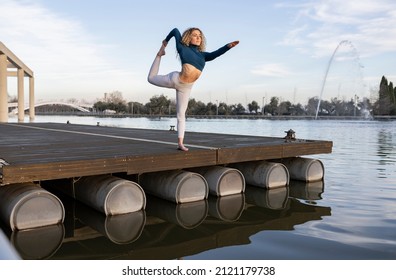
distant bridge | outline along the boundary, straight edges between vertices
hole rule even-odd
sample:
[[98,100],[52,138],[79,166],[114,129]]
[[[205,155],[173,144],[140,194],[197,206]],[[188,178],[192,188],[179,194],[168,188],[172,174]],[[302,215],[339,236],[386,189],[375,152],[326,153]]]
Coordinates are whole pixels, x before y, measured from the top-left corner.
[[[82,112],[90,112],[89,108],[93,108],[93,105],[91,104],[76,104],[64,102],[56,101],[50,101],[46,102],[43,102],[35,104],[35,108],[42,106],[49,105],[59,105],[68,106],[76,109]],[[8,103],[8,108],[14,108],[13,111],[13,112],[17,112],[18,103],[16,102],[14,103]],[[27,104],[26,103],[24,110],[28,110],[29,109],[29,105]]]

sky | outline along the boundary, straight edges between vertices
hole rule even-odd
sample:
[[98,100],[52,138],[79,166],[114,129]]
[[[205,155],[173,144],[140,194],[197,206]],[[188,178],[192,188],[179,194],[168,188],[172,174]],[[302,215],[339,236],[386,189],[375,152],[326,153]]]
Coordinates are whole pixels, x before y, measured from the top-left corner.
[[[121,92],[125,101],[149,102],[151,97],[163,94],[173,100],[175,96],[175,90],[153,86],[147,82],[148,71],[162,41],[175,26],[182,32],[189,27],[200,27],[207,40],[207,51],[213,51],[237,39],[240,44],[215,60],[207,63],[199,80],[193,86],[191,97],[204,102],[222,102],[246,105],[254,100],[264,106],[273,96],[283,101],[306,104],[310,97],[320,97],[326,100],[333,98],[347,100],[375,96],[382,76],[396,84],[396,2],[392,0],[316,0],[312,1],[296,0],[277,1],[273,0],[228,0],[172,1],[152,0],[138,1],[116,0],[109,1],[97,0],[0,0],[0,40],[34,72],[36,103],[42,101],[64,101],[75,99],[87,102],[94,102],[103,97],[104,93]],[[161,62],[160,75],[174,71],[180,71],[180,62],[176,55],[174,39],[171,39]],[[8,81],[8,94],[16,97],[16,78],[10,77]]]

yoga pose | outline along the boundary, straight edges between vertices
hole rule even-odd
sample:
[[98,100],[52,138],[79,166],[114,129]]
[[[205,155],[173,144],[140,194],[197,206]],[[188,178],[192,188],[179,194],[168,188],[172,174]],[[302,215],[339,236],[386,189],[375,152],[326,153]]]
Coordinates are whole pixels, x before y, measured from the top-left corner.
[[[178,149],[182,151],[188,151],[188,148],[184,146],[185,120],[185,115],[188,105],[190,92],[195,81],[200,77],[206,61],[210,61],[218,57],[237,45],[239,41],[232,42],[224,46],[213,52],[205,52],[206,39],[199,28],[189,28],[181,35],[178,29],[174,28],[163,41],[162,45],[155,58],[148,75],[148,82],[157,86],[176,89],[177,130],[178,134]],[[182,66],[181,72],[176,71],[165,75],[158,75],[161,58],[165,53],[165,49],[171,37],[175,37],[176,47]]]

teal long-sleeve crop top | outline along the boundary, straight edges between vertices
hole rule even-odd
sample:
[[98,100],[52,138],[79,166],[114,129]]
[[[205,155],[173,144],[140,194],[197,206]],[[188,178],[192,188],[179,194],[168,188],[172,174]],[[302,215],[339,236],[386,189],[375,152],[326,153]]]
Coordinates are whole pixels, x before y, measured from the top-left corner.
[[173,37],[175,37],[176,44],[176,48],[181,60],[182,65],[183,64],[187,63],[192,65],[198,69],[198,70],[202,71],[205,66],[206,61],[210,61],[220,56],[229,50],[230,48],[226,45],[213,52],[203,52],[199,51],[197,46],[193,45],[188,46],[184,45],[181,41],[182,37],[179,30],[175,27],[167,36],[165,39],[167,43]]

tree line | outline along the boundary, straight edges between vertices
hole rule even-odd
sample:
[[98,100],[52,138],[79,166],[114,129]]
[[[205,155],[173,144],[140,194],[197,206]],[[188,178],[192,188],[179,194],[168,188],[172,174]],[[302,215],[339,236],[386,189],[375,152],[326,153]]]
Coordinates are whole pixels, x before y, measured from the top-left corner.
[[[378,115],[396,115],[396,90],[392,82],[388,82],[387,78],[383,76],[380,83],[377,96],[370,100],[368,97],[360,98],[356,95],[349,100],[341,100],[335,97],[328,100],[321,100],[319,111],[318,108],[319,97],[311,97],[304,106],[300,103],[294,104],[289,101],[282,101],[277,97],[271,97],[268,103],[261,107],[257,101],[253,101],[248,104],[246,108],[240,103],[234,104],[226,104],[225,102],[205,103],[194,98],[190,99],[187,112],[188,115],[202,115],[213,116],[218,115],[222,116],[243,115],[249,114],[279,116],[283,115],[302,116],[315,116],[317,109],[318,115],[327,116],[355,116]],[[93,112],[98,113],[123,114],[142,115],[176,115],[176,105],[174,99],[170,99],[163,95],[157,95],[150,98],[150,101],[145,104],[131,101],[127,102],[122,96],[122,92],[117,91],[109,93],[105,93],[104,97],[93,104]]]

